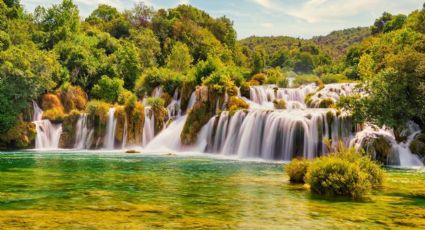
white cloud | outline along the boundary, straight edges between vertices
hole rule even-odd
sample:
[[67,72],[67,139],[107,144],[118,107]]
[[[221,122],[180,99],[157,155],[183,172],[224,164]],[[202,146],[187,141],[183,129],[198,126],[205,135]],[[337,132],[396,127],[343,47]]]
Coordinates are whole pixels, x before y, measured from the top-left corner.
[[179,0],[178,4],[180,5],[181,4],[187,5],[190,4],[190,0]]
[[269,22],[265,23],[261,23],[260,25],[265,28],[272,28],[275,26],[271,23],[267,23]]
[[274,5],[272,2],[272,0],[254,0],[254,2],[255,2],[261,6],[269,9],[272,9]]

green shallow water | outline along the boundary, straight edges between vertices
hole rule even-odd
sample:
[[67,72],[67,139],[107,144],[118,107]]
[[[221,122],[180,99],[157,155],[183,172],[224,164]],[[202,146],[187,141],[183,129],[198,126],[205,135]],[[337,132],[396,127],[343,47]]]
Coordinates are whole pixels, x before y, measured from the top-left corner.
[[192,228],[225,229],[323,229],[400,228],[425,229],[425,172],[406,170],[387,170],[387,178],[384,188],[361,202],[312,196],[304,186],[290,184],[281,164],[220,160],[203,157],[163,155],[136,155],[105,153],[42,153],[23,152],[19,153],[0,153],[0,229],[17,228],[116,229],[188,229]]

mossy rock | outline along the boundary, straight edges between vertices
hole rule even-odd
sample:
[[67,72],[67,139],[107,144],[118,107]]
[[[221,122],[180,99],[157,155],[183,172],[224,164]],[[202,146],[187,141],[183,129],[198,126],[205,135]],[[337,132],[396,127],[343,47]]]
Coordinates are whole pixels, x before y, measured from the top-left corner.
[[330,98],[325,98],[321,100],[318,107],[321,108],[334,108],[336,106],[334,100]]
[[369,140],[363,147],[366,151],[367,154],[373,156],[375,160],[383,164],[387,164],[388,160],[388,158],[390,155],[392,151],[392,147],[390,142],[382,136]]
[[77,123],[81,115],[79,111],[75,110],[74,110],[64,117],[62,125],[62,134],[60,138],[59,145],[59,147],[64,148],[73,148],[74,144],[75,144]]
[[65,110],[65,112],[69,112],[73,110],[77,110],[84,111],[86,107],[88,102],[88,98],[86,93],[81,87],[77,86],[73,86],[69,84],[65,84],[59,89],[58,93],[59,95]]
[[51,109],[64,111],[64,108],[59,97],[57,95],[48,93],[49,94],[44,94],[42,97],[41,106],[44,111],[51,110]]
[[192,82],[185,82],[184,84],[183,82],[180,92],[180,100],[181,98],[180,104],[180,108],[182,111],[186,111],[190,98],[196,87],[194,83]]
[[245,83],[243,83],[242,85],[241,83],[240,90],[241,96],[245,97],[246,98],[250,99],[250,88],[249,84]]
[[240,98],[236,96],[231,96],[228,101],[228,109],[232,115],[235,111],[247,109],[249,108],[249,104],[245,102],[245,101]]
[[283,99],[275,99],[273,102],[274,108],[277,109],[286,109],[286,101]]
[[34,142],[36,135],[36,125],[31,122],[25,122],[21,120],[19,120],[16,125],[0,136],[0,148],[7,149],[19,149],[30,148],[34,147]]
[[95,100],[88,102],[86,109],[86,113],[88,114],[88,118],[90,126],[94,130],[92,147],[91,145],[90,148],[97,148],[103,145],[103,139],[105,135],[105,131],[106,127],[108,112],[112,105],[109,104],[105,102]]
[[209,120],[214,114],[214,113],[209,105],[200,101],[198,101],[189,112],[188,116],[180,137],[181,137],[181,141],[182,143],[187,145],[195,143],[197,139],[197,135],[198,133],[201,129]]
[[128,130],[127,115],[124,106],[116,106],[115,109],[114,117],[115,117],[117,124],[116,122],[115,140],[120,144],[122,144],[123,140],[124,131],[126,124]]
[[130,145],[140,145],[142,140],[143,130],[145,119],[144,107],[142,103],[141,102],[137,102],[134,107],[126,107],[127,119],[128,124],[127,139],[127,143]]
[[425,157],[425,142],[422,141],[421,138],[417,138],[411,142],[409,147],[412,153],[419,155],[422,159],[423,158]]

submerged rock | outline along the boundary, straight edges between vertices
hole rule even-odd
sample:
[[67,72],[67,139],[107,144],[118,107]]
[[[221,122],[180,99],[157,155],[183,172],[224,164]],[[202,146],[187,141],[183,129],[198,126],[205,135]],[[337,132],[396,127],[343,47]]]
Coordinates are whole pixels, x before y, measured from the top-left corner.
[[134,150],[128,150],[124,153],[132,154],[141,153],[140,151]]

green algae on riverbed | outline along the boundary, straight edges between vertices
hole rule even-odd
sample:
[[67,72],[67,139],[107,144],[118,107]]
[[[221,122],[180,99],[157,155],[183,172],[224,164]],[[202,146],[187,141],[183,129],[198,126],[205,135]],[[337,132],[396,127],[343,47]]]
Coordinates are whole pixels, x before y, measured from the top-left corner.
[[136,228],[231,228],[253,229],[310,228],[321,229],[336,228],[342,229],[353,228],[425,228],[425,172],[402,170],[388,170],[384,188],[360,202],[343,199],[335,199],[313,196],[301,185],[290,184],[280,164],[220,160],[201,157],[157,156],[87,153],[0,153],[0,229],[10,228],[109,228],[116,226],[129,229]]

